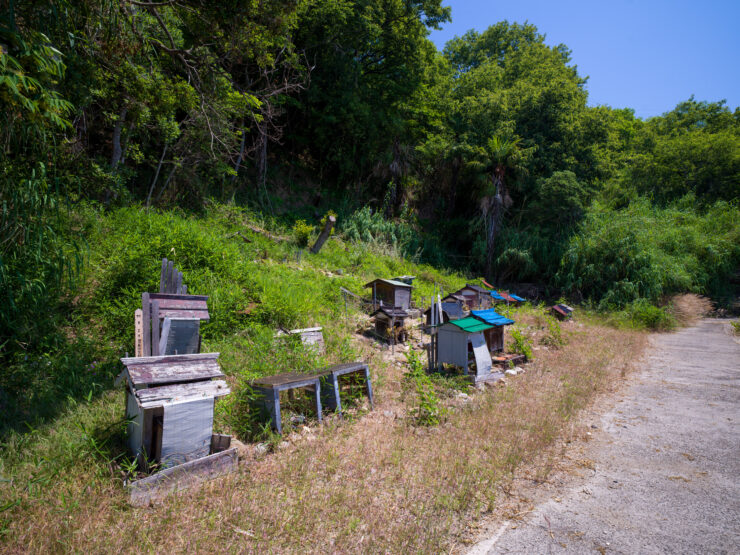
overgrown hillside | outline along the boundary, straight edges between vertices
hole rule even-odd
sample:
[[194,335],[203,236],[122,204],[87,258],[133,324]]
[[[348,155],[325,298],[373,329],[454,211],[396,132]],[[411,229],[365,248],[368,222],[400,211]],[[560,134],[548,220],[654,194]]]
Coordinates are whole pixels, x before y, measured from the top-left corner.
[[[305,227],[283,225],[238,207],[214,204],[198,215],[127,208],[111,210],[80,204],[66,223],[84,246],[85,265],[74,293],[45,315],[59,331],[39,338],[39,353],[16,358],[2,376],[3,429],[0,456],[0,543],[10,550],[108,552],[146,549],[175,551],[228,550],[253,552],[333,549],[342,552],[401,550],[434,552],[446,549],[469,534],[468,525],[497,507],[516,472],[544,480],[553,467],[558,439],[579,433],[570,424],[582,408],[622,377],[644,344],[643,334],[602,326],[582,310],[577,323],[559,325],[538,306],[529,305],[506,312],[518,323],[506,332],[535,358],[523,373],[496,389],[476,390],[449,376],[428,377],[419,365],[418,330],[409,347],[390,349],[362,334],[370,322],[352,301],[345,305],[339,287],[362,294],[364,283],[377,276],[416,275],[414,297],[417,302],[439,290],[450,291],[469,281],[465,276],[409,261],[394,253],[392,244],[351,240],[336,233],[316,256],[305,250]],[[174,259],[192,293],[209,295],[210,322],[203,327],[205,351],[216,351],[233,393],[217,403],[216,429],[234,434],[247,443],[238,473],[152,507],[129,508],[122,485],[136,472],[125,450],[124,395],[111,386],[123,352],[133,352],[133,312],[141,303],[140,292],[157,289],[162,256]],[[357,400],[342,421],[328,414],[323,427],[310,418],[302,425],[289,426],[283,439],[270,434],[253,411],[251,378],[289,371],[309,371],[327,363],[359,359],[370,361],[376,404],[374,412]],[[323,325],[328,353],[321,357],[297,343],[274,339],[277,327]]]

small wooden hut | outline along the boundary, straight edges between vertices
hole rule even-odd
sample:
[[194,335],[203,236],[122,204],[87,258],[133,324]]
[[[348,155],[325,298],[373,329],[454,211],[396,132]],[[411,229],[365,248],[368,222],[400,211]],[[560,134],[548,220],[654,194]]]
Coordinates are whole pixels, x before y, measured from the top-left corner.
[[364,286],[372,289],[372,308],[375,310],[382,306],[396,307],[407,311],[411,305],[411,294],[412,286],[406,283],[394,280],[386,279],[375,279]]
[[561,304],[557,304],[550,307],[550,313],[560,320],[566,320],[572,318],[573,309],[567,305]]
[[484,309],[489,308],[492,304],[490,292],[486,289],[477,285],[466,284],[466,286],[457,291],[456,294],[464,297],[466,306],[469,310],[476,309]]
[[407,311],[399,307],[381,306],[370,315],[374,318],[375,333],[393,343],[402,343],[406,341],[408,334],[405,326],[406,320],[409,316]]
[[315,349],[317,353],[322,355],[325,354],[325,344],[323,334],[322,327],[315,327],[311,328],[307,328],[289,330],[281,329],[276,333],[276,338],[285,337],[299,337],[304,346]]
[[497,291],[495,290],[490,292],[494,304],[503,302],[507,305],[519,306],[526,300],[521,297],[509,293],[504,291],[499,290]]
[[[142,462],[153,461],[165,467],[179,465],[214,453],[213,420],[215,399],[231,392],[225,381],[216,378],[224,378],[218,363],[218,353],[200,354],[121,358],[124,368],[122,376],[125,380],[127,393],[128,445],[131,452]],[[229,447],[216,440],[218,449]]]
[[[441,304],[443,321],[440,323],[446,323],[452,320],[456,320],[465,317],[465,314],[462,307],[462,303],[456,302],[443,302]],[[432,306],[424,312],[426,324],[428,326],[432,325]]]
[[484,334],[489,351],[492,355],[504,350],[504,330],[505,326],[513,324],[514,321],[499,314],[494,309],[476,310],[471,312],[471,316],[493,327],[485,330]]
[[[462,368],[464,373],[475,383],[495,380],[500,378],[502,374],[492,371],[493,366],[489,350],[486,343],[484,332],[494,327],[473,317],[467,317],[462,319],[451,321],[440,326],[437,330],[437,350],[436,363],[440,368],[443,363],[451,364]],[[469,372],[471,363],[475,365],[474,373]]]

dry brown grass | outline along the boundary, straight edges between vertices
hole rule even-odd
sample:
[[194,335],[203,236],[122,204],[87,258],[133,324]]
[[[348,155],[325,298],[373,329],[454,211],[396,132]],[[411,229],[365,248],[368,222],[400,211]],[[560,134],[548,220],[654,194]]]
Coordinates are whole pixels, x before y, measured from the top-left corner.
[[[441,552],[450,550],[464,535],[471,522],[499,508],[498,498],[524,464],[538,479],[545,480],[552,466],[553,446],[568,430],[579,411],[618,381],[645,344],[645,336],[636,332],[570,323],[564,325],[570,344],[559,350],[536,350],[537,359],[523,375],[507,379],[509,383],[476,393],[470,403],[455,409],[445,423],[433,429],[413,428],[406,419],[393,417],[408,410],[400,393],[402,369],[392,363],[378,369],[377,410],[359,419],[331,423],[292,440],[288,448],[245,462],[237,474],[213,481],[198,491],[179,494],[152,508],[129,508],[119,483],[114,482],[103,463],[73,459],[63,473],[41,489],[22,492],[21,504],[5,512],[4,551],[15,552],[257,552],[262,553]],[[111,394],[104,402],[102,421],[122,410],[121,394]],[[33,464],[28,462],[14,472],[33,475]],[[517,321],[537,325],[534,316],[521,315]],[[42,441],[54,442],[53,434]],[[23,449],[41,449],[31,444]]]
[[680,326],[690,326],[696,323],[700,319],[710,313],[714,308],[710,300],[705,297],[693,294],[682,294],[672,298],[670,302],[670,312]]

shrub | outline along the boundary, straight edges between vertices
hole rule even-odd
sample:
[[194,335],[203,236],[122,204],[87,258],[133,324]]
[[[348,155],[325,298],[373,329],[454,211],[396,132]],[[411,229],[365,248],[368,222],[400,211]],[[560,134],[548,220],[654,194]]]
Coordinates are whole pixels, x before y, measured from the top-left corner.
[[297,246],[301,248],[307,247],[310,239],[314,232],[314,227],[306,223],[305,220],[297,220],[292,228],[293,238]]
[[719,298],[729,298],[728,277],[740,261],[740,216],[736,208],[727,203],[719,202],[702,213],[697,210],[690,197],[667,208],[654,207],[645,199],[637,199],[623,210],[616,211],[597,205],[592,208],[580,232],[571,239],[563,256],[557,278],[566,291],[589,300],[603,310],[616,310],[624,308],[640,299],[647,299],[656,305],[664,295],[682,292],[706,293]]
[[516,353],[525,355],[528,361],[533,360],[532,345],[531,340],[523,334],[520,330],[512,329],[510,333],[512,340],[509,346],[510,350]]
[[439,424],[447,412],[441,404],[440,400],[435,391],[433,383],[430,377],[425,371],[423,363],[419,354],[413,350],[409,350],[406,354],[407,361],[410,368],[407,378],[413,383],[415,389],[416,399],[415,405],[410,409],[410,413],[416,425],[425,426],[435,426]]
[[544,318],[548,332],[541,338],[540,343],[544,344],[557,349],[565,345],[567,340],[563,336],[561,327],[558,321],[553,317],[549,315],[545,315]]

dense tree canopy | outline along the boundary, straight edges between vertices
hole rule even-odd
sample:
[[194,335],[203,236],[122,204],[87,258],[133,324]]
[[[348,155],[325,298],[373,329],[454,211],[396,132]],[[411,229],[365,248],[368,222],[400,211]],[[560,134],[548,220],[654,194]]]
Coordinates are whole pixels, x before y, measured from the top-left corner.
[[[666,280],[655,290],[644,285],[662,256],[626,233],[626,221],[662,221],[649,210],[685,210],[697,218],[736,213],[740,187],[740,110],[691,98],[659,117],[641,120],[631,110],[589,105],[586,86],[565,45],[551,45],[534,25],[503,22],[452,39],[440,53],[428,39],[429,31],[451,19],[441,0],[171,0],[31,0],[6,3],[0,12],[0,192],[4,208],[0,237],[3,289],[8,297],[2,323],[4,336],[32,335],[32,312],[43,298],[54,298],[77,262],[74,238],[65,236],[64,203],[99,202],[109,208],[138,202],[146,206],[199,209],[210,200],[254,203],[273,211],[273,199],[289,189],[315,208],[340,210],[340,224],[360,238],[370,234],[362,226],[381,227],[380,213],[412,252],[501,281],[533,281],[614,305],[687,288],[711,293],[738,266],[738,252],[729,248],[722,263],[694,248],[696,262],[714,270],[681,274],[699,278]],[[600,272],[594,260],[609,261],[612,274]],[[737,218],[729,217],[726,232],[730,237]],[[671,226],[682,220],[671,212]]]

